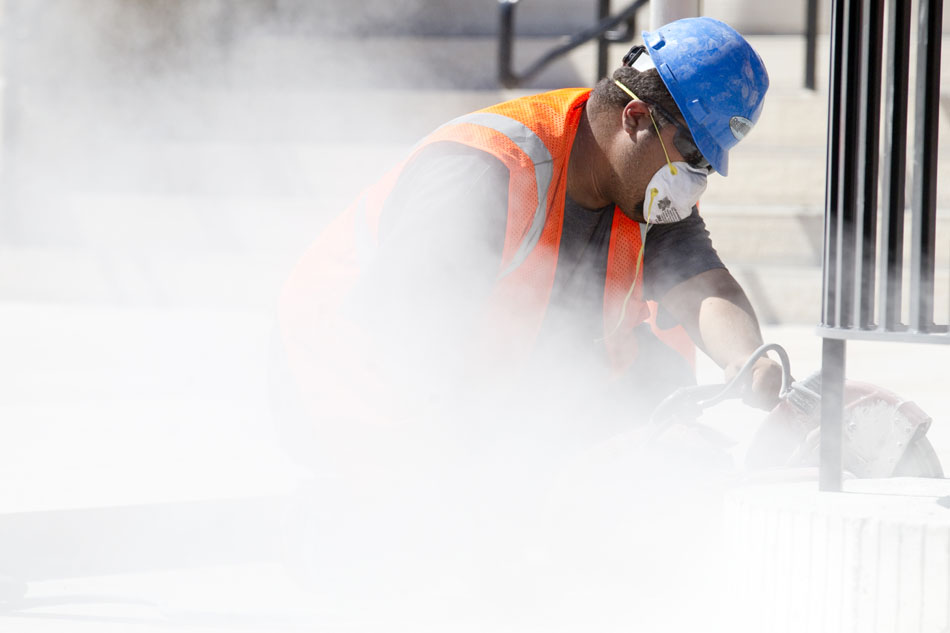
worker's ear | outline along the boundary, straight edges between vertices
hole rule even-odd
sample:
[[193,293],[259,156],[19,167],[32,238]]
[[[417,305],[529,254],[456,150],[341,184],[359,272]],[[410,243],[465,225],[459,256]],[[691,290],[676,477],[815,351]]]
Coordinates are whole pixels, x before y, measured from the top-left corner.
[[650,114],[648,105],[642,101],[638,100],[631,100],[624,107],[622,113],[622,125],[624,130],[629,136],[633,137],[641,126],[649,122],[649,118]]

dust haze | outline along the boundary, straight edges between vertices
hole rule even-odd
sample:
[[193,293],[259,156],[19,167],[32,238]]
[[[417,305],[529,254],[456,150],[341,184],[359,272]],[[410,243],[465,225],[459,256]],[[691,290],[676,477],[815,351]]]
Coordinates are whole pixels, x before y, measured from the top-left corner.
[[[388,361],[405,389],[419,388],[426,415],[359,427],[352,410],[391,404],[360,400],[362,389],[339,368],[351,362],[347,349],[319,355],[319,376],[342,386],[299,415],[274,393],[296,387],[274,368],[280,349],[276,312],[281,288],[309,244],[361,189],[401,159],[417,139],[446,120],[512,96],[493,87],[493,44],[471,48],[442,39],[400,41],[426,3],[370,3],[364,15],[344,3],[61,0],[40,3],[6,0],[3,5],[3,137],[0,295],[4,436],[0,462],[2,512],[14,515],[0,525],[11,597],[5,606],[60,625],[73,618],[276,631],[349,627],[373,630],[621,630],[714,630],[720,620],[719,495],[735,479],[727,455],[697,440],[687,451],[641,440],[648,409],[611,392],[589,358],[591,342],[563,342],[518,394],[470,383],[459,355],[442,349],[392,351]],[[440,302],[465,301],[467,292],[446,275]]]

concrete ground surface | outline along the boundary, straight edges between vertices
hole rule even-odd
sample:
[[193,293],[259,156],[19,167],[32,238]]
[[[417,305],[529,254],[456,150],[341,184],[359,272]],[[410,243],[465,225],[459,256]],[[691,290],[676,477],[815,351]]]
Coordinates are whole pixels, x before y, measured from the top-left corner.
[[[2,407],[5,440],[0,446],[0,519],[15,513],[51,512],[45,528],[21,542],[8,522],[0,522],[5,537],[1,559],[23,568],[23,541],[32,549],[42,545],[44,533],[63,540],[35,553],[37,564],[52,555],[85,562],[126,556],[125,566],[142,567],[94,575],[32,581],[27,585],[3,586],[5,592],[26,589],[26,600],[0,616],[3,629],[14,631],[160,631],[172,626],[181,631],[248,630],[359,630],[332,595],[316,592],[295,570],[299,551],[275,546],[264,555],[244,554],[250,560],[220,564],[214,560],[177,569],[133,549],[150,546],[136,540],[114,552],[100,540],[114,528],[107,523],[84,540],[78,523],[65,512],[93,508],[120,509],[266,497],[289,499],[309,476],[288,457],[270,421],[264,373],[272,323],[262,316],[211,311],[150,311],[5,304],[0,311],[3,323],[0,380],[6,386]],[[950,406],[945,392],[950,350],[946,346],[852,343],[849,350],[849,377],[874,382],[915,401],[935,419],[929,437],[945,465],[950,463]],[[810,326],[776,326],[765,328],[765,339],[785,345],[798,377],[820,367],[820,341]],[[765,416],[732,400],[710,410],[701,420],[743,444]],[[156,552],[173,545],[176,558],[188,559],[187,535],[195,528],[186,522],[170,530],[156,527]],[[272,544],[286,538],[283,516],[253,518],[258,528],[243,527],[253,536]],[[718,368],[701,361],[698,374],[702,382],[722,381]],[[117,543],[130,537],[122,528],[136,525],[114,517]],[[250,542],[230,549],[231,555],[254,545]]]
[[[590,83],[592,53],[584,48],[521,91],[493,88],[494,42],[431,39],[377,43],[370,55],[365,42],[343,41],[321,46],[301,39],[258,36],[232,51],[230,75],[182,72],[131,91],[117,90],[118,102],[104,103],[79,87],[65,116],[57,101],[44,101],[18,114],[24,130],[17,164],[4,164],[5,193],[0,240],[0,357],[0,515],[291,495],[307,476],[287,457],[269,419],[267,361],[274,328],[273,309],[281,281],[312,236],[368,180],[394,161],[421,134],[454,115],[535,89]],[[719,252],[747,288],[765,324],[765,339],[788,348],[797,378],[820,368],[820,340],[814,332],[820,305],[820,256],[827,94],[801,90],[801,38],[752,37],[769,67],[773,85],[762,121],[734,157],[729,179],[713,178],[703,204]],[[31,582],[21,609],[0,613],[0,629],[15,631],[245,631],[348,630],[332,601],[316,599],[280,561],[251,563],[120,573]],[[879,384],[917,403],[935,419],[928,436],[945,465],[950,465],[949,346],[854,342],[848,344],[848,377]],[[741,441],[751,434],[763,415],[730,401],[708,413],[708,422]],[[950,234],[945,211],[950,193],[941,183],[938,261],[946,271]],[[938,318],[950,310],[946,277],[939,277]],[[540,39],[519,45],[519,61],[551,43]],[[721,382],[717,368],[700,361],[700,382]],[[470,85],[457,86],[459,73],[469,73]],[[0,595],[18,588],[0,583]]]

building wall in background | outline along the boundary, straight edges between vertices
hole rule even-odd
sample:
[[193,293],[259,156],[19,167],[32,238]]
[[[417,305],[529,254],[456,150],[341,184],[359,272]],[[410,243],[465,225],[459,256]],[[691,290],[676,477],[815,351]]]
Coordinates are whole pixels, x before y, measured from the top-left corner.
[[[132,23],[140,27],[146,24],[153,26],[155,36],[148,41],[134,43],[137,48],[166,44],[171,40],[180,41],[201,32],[209,32],[219,38],[226,38],[230,32],[256,26],[317,35],[339,35],[392,36],[396,35],[467,36],[494,36],[498,29],[498,0],[363,0],[357,4],[349,0],[142,0],[46,0],[41,9],[49,13],[80,8],[90,21],[106,27]],[[745,34],[796,34],[803,33],[807,0],[788,0],[784,2],[764,2],[760,0],[700,0],[702,14],[723,20]],[[515,31],[521,36],[557,36],[574,32],[595,23],[597,3],[593,0],[518,0]],[[819,30],[827,33],[830,23],[830,0],[819,0]],[[649,28],[649,10],[645,7],[638,15],[638,29]],[[29,7],[32,0],[0,0],[0,5]],[[629,0],[611,0],[615,10],[626,6]],[[945,12],[945,31],[950,31],[950,12]]]
[[[273,26],[292,31],[325,35],[375,35],[492,36],[498,32],[498,0],[365,0],[355,3],[350,0],[166,0],[45,0],[42,4],[29,0],[0,0],[0,15],[5,4],[22,10],[36,4],[45,12],[80,8],[93,21],[118,19],[136,22],[146,20],[157,29],[164,27],[175,30],[170,36],[178,39],[196,31],[211,30],[226,37],[228,30],[256,25]],[[700,0],[702,14],[723,20],[745,34],[797,34],[803,31],[807,0],[787,0],[783,2],[767,2],[760,0]],[[516,32],[525,36],[555,36],[574,32],[593,23],[596,17],[596,2],[592,0],[518,0]],[[819,30],[826,34],[830,23],[831,0],[819,0]],[[645,9],[639,15],[639,28],[649,28],[649,12]],[[630,0],[611,0],[613,9],[623,8]],[[950,12],[944,12],[944,32],[950,32]]]
[[[433,35],[491,35],[497,32],[498,13],[496,0],[364,0],[358,4],[359,10],[354,12],[352,0],[323,0],[316,4],[306,0],[257,0],[254,4],[265,7],[279,15],[286,25],[329,33],[361,31],[367,33]],[[807,0],[787,0],[783,2],[768,2],[760,0],[701,0],[702,14],[721,19],[746,34],[794,34],[803,32]],[[558,35],[572,32],[593,23],[596,15],[596,3],[592,0],[518,0],[516,28],[520,35]],[[830,0],[819,0],[819,29],[826,33],[830,23]],[[627,0],[612,0],[612,8],[617,9],[627,5]],[[640,28],[648,28],[648,11],[643,11]],[[950,27],[950,17],[945,15],[945,31]],[[198,0],[205,2],[226,2],[226,0]]]

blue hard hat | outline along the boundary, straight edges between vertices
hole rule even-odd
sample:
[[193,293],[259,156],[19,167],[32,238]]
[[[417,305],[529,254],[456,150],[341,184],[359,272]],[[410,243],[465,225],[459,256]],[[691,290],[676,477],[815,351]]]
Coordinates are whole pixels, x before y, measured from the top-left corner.
[[758,120],[769,83],[767,72],[760,57],[740,34],[723,22],[707,17],[680,19],[651,32],[643,31],[642,36],[654,66],[680,110],[699,150],[716,171],[724,175],[728,173],[728,151],[741,140]]

